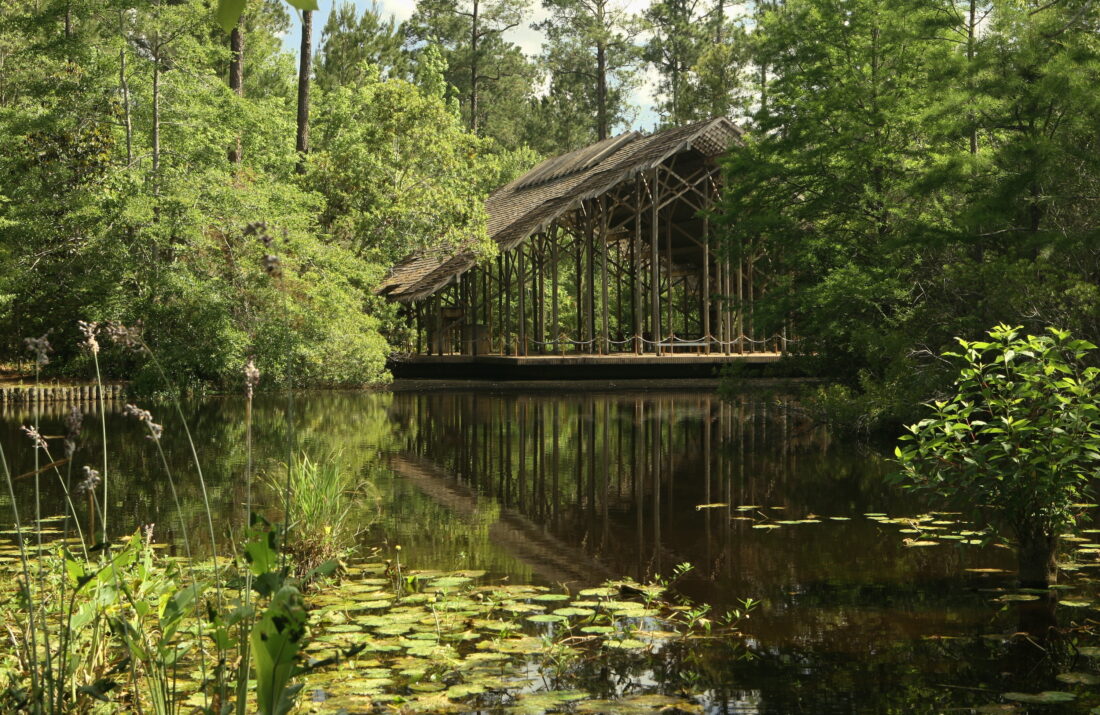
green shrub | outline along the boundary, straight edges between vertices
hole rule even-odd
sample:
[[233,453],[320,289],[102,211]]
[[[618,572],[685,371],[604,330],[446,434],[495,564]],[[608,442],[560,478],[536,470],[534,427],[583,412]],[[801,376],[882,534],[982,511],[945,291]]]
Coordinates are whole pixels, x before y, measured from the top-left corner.
[[960,339],[961,351],[944,354],[961,364],[951,397],[928,404],[932,415],[912,425],[895,452],[908,485],[990,512],[994,526],[1006,531],[1017,543],[1021,581],[1026,585],[1045,585],[1056,580],[1055,555],[1059,533],[1075,524],[1074,504],[1081,501],[1091,479],[1100,473],[1100,406],[1095,395],[1100,382],[1100,369],[1085,366],[1084,359],[1097,346],[1083,340],[1073,340],[1068,332],[1049,328],[1050,336],[1020,336],[1019,329],[1000,324],[989,333],[989,341],[968,342]]

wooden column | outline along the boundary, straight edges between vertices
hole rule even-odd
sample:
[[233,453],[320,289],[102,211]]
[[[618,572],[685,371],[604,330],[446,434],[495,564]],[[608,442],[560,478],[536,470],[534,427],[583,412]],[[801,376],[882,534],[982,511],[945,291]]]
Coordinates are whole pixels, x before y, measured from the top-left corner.
[[575,254],[575,282],[576,294],[575,298],[576,326],[574,352],[581,352],[584,346],[580,344],[584,339],[584,304],[583,300],[584,290],[584,269],[583,265],[584,241],[574,232],[573,239]]
[[435,337],[434,342],[438,355],[442,356],[444,353],[443,318],[442,295],[438,294],[434,297],[435,305]]
[[587,352],[593,353],[597,351],[597,347],[595,343],[596,331],[596,323],[595,298],[596,294],[595,277],[595,245],[596,219],[594,214],[597,209],[593,201],[590,205],[589,219],[587,224],[586,239],[586,271],[587,289],[585,293],[586,303],[586,330],[585,339]]
[[526,251],[526,244],[522,244],[517,247],[518,259],[518,323],[519,343],[517,354],[521,356],[527,356],[526,308],[527,278]]
[[503,258],[504,282],[504,315],[503,325],[504,345],[503,350],[504,354],[513,354],[512,346],[513,342],[512,335],[512,266],[513,257],[510,252],[504,254]]
[[537,314],[536,337],[538,344],[537,352],[542,355],[545,351],[546,333],[545,319],[546,315],[545,304],[545,274],[546,254],[545,250],[546,234],[540,234],[538,238],[537,287]]
[[632,323],[634,338],[634,354],[641,354],[643,350],[643,344],[641,339],[642,327],[641,280],[641,244],[642,238],[641,221],[642,217],[641,200],[641,176],[635,178],[635,191],[634,214],[635,228],[634,239],[631,245],[632,317]]
[[702,312],[701,323],[703,338],[706,343],[704,350],[705,354],[711,354],[711,326],[710,313],[711,305],[709,232],[709,218],[704,214],[703,223],[703,253],[701,279],[701,306]]
[[554,350],[556,354],[562,354],[562,347],[559,341],[561,332],[561,328],[559,320],[559,276],[558,272],[559,256],[559,228],[555,225],[551,227],[552,237],[551,248],[552,254],[551,258],[552,264],[551,270],[552,290],[552,325],[554,344]]
[[598,239],[600,244],[601,266],[601,308],[602,316],[600,354],[606,354],[610,353],[609,332],[609,298],[608,285],[609,281],[608,266],[607,232],[608,222],[606,211],[606,199],[602,196],[598,206],[600,214]]
[[660,308],[660,277],[658,240],[659,228],[659,211],[658,204],[659,194],[657,180],[657,168],[649,171],[651,204],[650,211],[650,218],[651,298],[651,338],[654,342],[653,349],[656,355],[661,355],[660,342],[661,329]]

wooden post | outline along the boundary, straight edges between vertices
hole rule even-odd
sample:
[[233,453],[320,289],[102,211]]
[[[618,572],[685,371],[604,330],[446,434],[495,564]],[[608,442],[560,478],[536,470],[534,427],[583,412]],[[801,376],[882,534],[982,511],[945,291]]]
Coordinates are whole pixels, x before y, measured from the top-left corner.
[[650,180],[651,218],[650,223],[651,293],[651,338],[654,343],[654,353],[659,356],[661,352],[660,344],[661,338],[660,299],[659,295],[660,287],[658,238],[659,230],[659,214],[658,201],[659,195],[657,181],[657,169],[653,168],[649,173]]
[[710,313],[711,305],[710,298],[711,294],[710,287],[710,262],[709,239],[709,218],[704,215],[703,224],[703,254],[701,280],[701,301],[702,315],[701,319],[703,338],[705,342],[704,353],[709,355],[711,351],[711,328]]
[[640,355],[643,351],[643,345],[641,336],[642,330],[641,281],[641,221],[642,217],[641,202],[641,177],[635,177],[635,195],[634,212],[635,230],[634,239],[631,245],[632,297],[632,323],[634,338],[634,353]]
[[599,238],[601,259],[601,281],[602,339],[600,349],[601,355],[610,353],[609,331],[608,266],[607,233],[608,221],[606,213],[606,198],[602,196],[599,204],[600,222]]
[[744,278],[744,261],[742,257],[739,257],[737,269],[736,282],[737,304],[737,313],[736,330],[738,342],[737,353],[744,354],[744,339],[745,335],[744,314],[744,298],[743,294]]
[[517,247],[518,257],[518,319],[519,347],[517,354],[521,356],[527,356],[526,310],[526,302],[525,295],[527,291],[526,245],[522,244]]
[[537,293],[536,297],[537,303],[536,338],[538,342],[537,352],[542,355],[545,351],[545,253],[545,234],[540,234],[538,238],[537,280]]
[[583,348],[581,342],[584,338],[584,314],[583,289],[584,280],[583,259],[583,241],[574,233],[575,265],[575,277],[576,299],[575,303],[576,319],[576,342],[573,347],[575,352],[580,352]]
[[505,289],[503,333],[505,337],[505,341],[504,354],[509,355],[513,354],[512,347],[512,283],[511,276],[512,272],[511,267],[513,258],[510,252],[504,254],[503,269],[504,267],[504,283]]
[[594,215],[596,208],[595,203],[591,202],[586,234],[587,242],[587,254],[586,267],[588,288],[585,295],[586,299],[586,333],[585,337],[587,352],[593,353],[598,351],[595,343],[596,327],[595,298],[596,294],[595,279],[595,234],[596,228],[595,223],[596,219]]
[[444,348],[445,342],[443,332],[443,317],[442,296],[438,294],[434,297],[435,305],[435,317],[436,331],[435,342],[438,355],[442,356],[444,353]]
[[551,277],[552,285],[552,325],[554,345],[554,353],[562,355],[562,347],[559,341],[561,330],[559,319],[559,276],[558,272],[559,254],[559,228],[555,225],[551,227],[552,235],[551,247],[552,255]]

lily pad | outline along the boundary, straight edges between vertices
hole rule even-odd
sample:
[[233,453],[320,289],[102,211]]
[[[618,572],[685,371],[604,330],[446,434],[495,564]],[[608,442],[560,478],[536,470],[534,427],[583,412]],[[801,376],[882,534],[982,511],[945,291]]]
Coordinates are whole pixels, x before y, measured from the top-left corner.
[[1069,684],[1094,685],[1100,683],[1100,676],[1088,673],[1078,672],[1068,672],[1059,674],[1055,677],[1058,681]]
[[549,614],[538,614],[536,615],[528,616],[525,620],[535,623],[553,623],[562,622],[567,620],[564,616]]
[[1062,691],[1044,691],[1042,692],[1033,694],[1014,692],[1003,693],[1003,697],[1007,700],[1026,703],[1039,704],[1052,704],[1068,702],[1076,698],[1075,694]]

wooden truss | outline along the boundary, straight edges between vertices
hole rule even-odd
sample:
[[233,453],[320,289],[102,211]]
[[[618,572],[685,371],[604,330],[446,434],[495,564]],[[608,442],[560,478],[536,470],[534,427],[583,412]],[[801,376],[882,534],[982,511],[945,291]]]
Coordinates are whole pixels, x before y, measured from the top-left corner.
[[752,251],[739,251],[739,258],[729,258],[712,247],[710,213],[720,192],[720,168],[712,161],[679,153],[657,167],[639,173],[599,196],[578,201],[575,208],[524,240],[502,248],[496,257],[467,271],[434,294],[408,307],[416,338],[407,347],[419,354],[509,355],[582,354],[637,354],[786,352],[786,332],[764,337],[754,328],[753,305],[766,284]]

